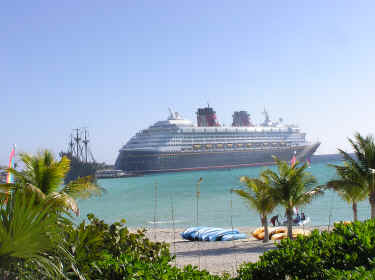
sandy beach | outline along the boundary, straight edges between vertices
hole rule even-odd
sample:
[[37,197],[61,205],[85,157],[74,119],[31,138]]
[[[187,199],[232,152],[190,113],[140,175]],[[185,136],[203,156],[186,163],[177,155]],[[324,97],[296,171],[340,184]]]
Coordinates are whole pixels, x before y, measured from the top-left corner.
[[[204,242],[194,242],[185,240],[181,238],[180,234],[185,229],[169,229],[149,228],[146,235],[150,240],[169,243],[171,255],[176,255],[175,264],[180,267],[190,264],[197,266],[201,269],[205,269],[214,274],[219,274],[227,272],[234,276],[238,266],[245,262],[256,262],[263,253],[276,248],[275,241],[270,241],[269,243],[265,243],[252,237],[251,233],[255,230],[255,227],[236,227],[240,232],[248,234],[248,238],[234,241]],[[327,230],[327,226],[319,227],[305,227],[305,229],[312,229]]]

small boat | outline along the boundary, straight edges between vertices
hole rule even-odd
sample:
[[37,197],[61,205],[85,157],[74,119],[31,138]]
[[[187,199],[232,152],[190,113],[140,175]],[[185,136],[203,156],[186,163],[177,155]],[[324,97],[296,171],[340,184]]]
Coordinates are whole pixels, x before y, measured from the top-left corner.
[[[310,217],[306,216],[305,219],[302,220],[302,219],[298,221],[295,220],[297,219],[293,219],[293,224],[291,225],[296,226],[302,226],[310,223],[311,222]],[[283,227],[284,226],[287,226],[287,220],[286,220],[282,222]]]

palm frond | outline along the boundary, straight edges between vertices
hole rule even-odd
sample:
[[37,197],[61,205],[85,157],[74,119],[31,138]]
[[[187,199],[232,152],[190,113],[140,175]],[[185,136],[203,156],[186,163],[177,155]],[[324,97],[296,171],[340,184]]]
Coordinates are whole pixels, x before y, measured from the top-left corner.
[[11,191],[15,189],[17,187],[13,184],[5,183],[1,184],[0,185],[0,194],[4,194],[8,195]]
[[304,193],[304,197],[305,196],[309,197],[314,198],[321,195],[325,195],[324,194],[325,189],[322,187],[316,187],[309,191]]
[[264,216],[272,212],[276,206],[276,204],[270,192],[270,188],[267,182],[263,180],[264,176],[259,178],[250,178],[245,176],[240,179],[241,182],[245,183],[244,189],[236,189],[232,191],[239,195],[245,201],[249,207],[254,209],[258,211],[262,216]]
[[61,230],[57,225],[58,217],[50,211],[50,206],[43,203],[35,204],[35,196],[28,196],[23,192],[16,192],[11,195],[7,204],[0,203],[0,263],[8,264],[17,259],[30,259],[32,258],[39,259],[41,255],[51,249],[54,245],[50,238],[50,234],[55,234]]
[[85,176],[87,177],[82,177],[77,179],[77,180],[72,181],[63,188],[62,191],[63,192],[67,194],[76,199],[79,198],[85,198],[83,199],[89,198],[92,196],[102,195],[101,194],[106,191],[98,185],[96,183],[93,179],[92,176]]
[[234,189],[233,192],[240,196],[242,198],[246,201],[247,201],[250,207],[253,208],[257,208],[257,199],[254,197],[249,193],[244,190],[238,189]]
[[70,160],[64,156],[60,161],[55,161],[53,154],[47,150],[39,152],[35,157],[25,153],[21,153],[20,157],[25,167],[24,171],[17,174],[15,173],[16,178],[18,178],[23,181],[25,181],[39,188],[46,194],[57,191],[62,183],[64,178],[70,167]]
[[338,178],[327,182],[327,187],[333,189],[341,198],[349,203],[356,203],[366,198],[369,191],[368,186],[366,182],[366,176],[363,176],[362,171],[351,161],[347,161],[342,165],[330,165],[335,168]]
[[55,159],[53,154],[49,150],[44,150],[37,153],[37,155],[33,156],[26,153],[21,153],[20,158],[25,167],[21,172],[14,169],[9,169],[15,176],[17,185],[23,188],[25,193],[34,194],[38,202],[45,200],[54,207],[60,207],[60,209],[69,209],[78,215],[79,211],[76,200],[78,198],[88,198],[95,195],[101,195],[105,190],[97,185],[91,176],[80,178],[78,180],[71,182],[60,190],[65,176],[70,168],[70,160],[64,156],[59,161]]
[[27,195],[31,195],[35,196],[35,198],[38,202],[44,200],[45,200],[46,196],[41,190],[33,185],[29,184],[25,184],[27,185],[24,185],[23,190]]
[[291,167],[286,161],[282,161],[275,157],[273,158],[278,166],[278,173],[268,170],[263,173],[272,188],[272,194],[277,202],[284,206],[287,210],[292,208],[293,206],[302,205],[310,202],[314,197],[324,193],[324,187],[314,187],[317,182],[314,176],[307,172],[306,173],[307,164],[297,163]]
[[76,200],[68,194],[67,194],[63,192],[52,192],[54,193],[50,193],[46,198],[46,201],[55,208],[58,209],[64,209],[73,211],[78,217],[79,213],[79,209]]
[[62,260],[67,264],[74,266],[75,262],[72,256],[64,247],[65,242],[63,238],[64,225],[70,223],[66,218],[60,215],[61,212],[51,211],[53,206],[49,204],[44,200],[37,202],[36,192],[29,194],[22,189],[18,189],[14,192],[12,192],[6,204],[0,202],[0,268],[11,268],[17,274],[22,275],[21,279],[33,279],[37,278],[46,279],[60,279],[65,278],[63,271]]

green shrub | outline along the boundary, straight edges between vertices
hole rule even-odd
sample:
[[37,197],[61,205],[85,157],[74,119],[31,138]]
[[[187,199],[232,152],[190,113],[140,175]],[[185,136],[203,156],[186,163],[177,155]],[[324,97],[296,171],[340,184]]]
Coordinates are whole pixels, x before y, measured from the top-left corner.
[[[277,245],[278,249],[266,252],[257,263],[253,263],[243,264],[239,269],[237,279],[284,279],[288,277],[295,279],[331,279],[346,279],[347,275],[355,275],[351,277],[359,277],[361,274],[361,266],[365,271],[375,268],[374,262],[375,252],[375,221],[371,220],[363,223],[358,222],[351,225],[337,224],[332,232],[323,232],[313,231],[311,236],[305,237],[300,236],[295,240],[283,240]],[[360,279],[358,278],[348,278],[351,279]]]
[[[172,258],[169,253],[169,244],[157,242],[152,242],[145,237],[145,230],[138,230],[137,233],[130,233],[128,229],[124,226],[125,222],[117,222],[110,225],[101,220],[97,219],[93,214],[87,215],[89,223],[83,222],[77,226],[71,225],[66,227],[65,231],[66,239],[70,252],[75,258],[79,271],[88,278],[90,279],[95,268],[95,263],[99,261],[104,260],[109,256],[113,258],[117,258],[121,255],[127,255],[138,256],[139,260],[145,262],[156,263],[167,260],[171,262]],[[70,275],[71,270],[66,273]]]
[[365,279],[367,280],[371,280],[375,279],[375,270],[366,270],[365,267],[361,266],[353,270],[339,270],[332,268],[328,270],[326,270],[324,274],[325,274],[326,279],[333,280],[361,280]]
[[123,254],[116,258],[108,255],[102,260],[96,263],[97,272],[96,279],[110,279],[115,280],[126,279],[139,280],[143,279],[162,280],[191,280],[218,280],[229,279],[229,276],[215,276],[204,270],[198,270],[197,268],[190,265],[186,266],[182,269],[170,265],[167,256],[157,262],[148,262],[140,259],[138,255],[134,254],[133,255]]
[[53,211],[50,204],[45,201],[38,201],[37,196],[20,189],[12,192],[9,196],[0,195],[0,279],[44,279],[49,278],[56,279],[63,276],[63,272],[60,266],[63,260],[67,266],[74,268],[74,260],[66,251],[64,240],[64,229],[66,224],[70,224],[68,220],[62,216],[60,212]]
[[[200,271],[196,267],[188,266],[182,269],[175,267],[170,264],[174,258],[170,255],[168,243],[152,242],[145,237],[145,230],[138,230],[137,233],[130,233],[126,227],[124,222],[108,225],[104,221],[97,219],[94,215],[88,214],[88,224],[84,221],[77,226],[71,225],[66,228],[65,232],[69,250],[76,260],[78,269],[85,278],[90,279],[145,279],[180,280],[197,279],[210,280],[229,279],[228,276],[214,276],[205,271]],[[77,278],[71,268],[66,270],[66,276],[73,278]]]

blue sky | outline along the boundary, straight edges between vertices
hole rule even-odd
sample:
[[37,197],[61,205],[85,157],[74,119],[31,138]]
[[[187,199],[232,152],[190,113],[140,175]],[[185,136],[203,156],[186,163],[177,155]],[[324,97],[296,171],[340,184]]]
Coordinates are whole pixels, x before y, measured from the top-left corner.
[[209,1],[141,1],[5,1],[0,8],[0,121],[1,127],[0,148],[0,164],[6,164],[12,143],[16,143],[19,151],[34,153],[44,147],[57,153],[66,147],[72,128],[88,127],[92,138],[91,147],[97,160],[113,163],[121,146],[137,131],[167,117],[170,106],[189,119],[195,119],[195,110],[209,103],[216,110],[220,123],[230,124],[232,112],[236,110],[248,110],[255,123],[263,120],[261,112],[265,106],[274,120],[282,116],[286,123],[297,123],[312,141],[319,140],[323,143],[317,153],[334,153],[337,147],[349,150],[347,139],[356,131],[366,134],[374,133],[375,71],[375,1]]

